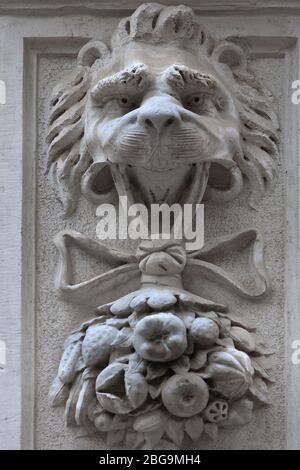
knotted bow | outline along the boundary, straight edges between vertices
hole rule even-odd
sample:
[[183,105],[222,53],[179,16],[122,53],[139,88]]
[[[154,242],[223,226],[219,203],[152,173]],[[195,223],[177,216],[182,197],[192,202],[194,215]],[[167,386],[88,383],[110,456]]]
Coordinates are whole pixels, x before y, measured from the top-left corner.
[[[54,240],[59,253],[59,266],[56,285],[63,298],[68,301],[96,307],[102,303],[115,300],[117,290],[119,296],[126,294],[140,288],[141,285],[157,285],[183,288],[181,275],[191,273],[195,276],[220,284],[237,294],[251,300],[263,296],[267,291],[269,283],[264,264],[263,255],[264,246],[262,236],[255,228],[221,237],[206,243],[200,250],[187,253],[177,240],[146,240],[141,242],[135,255],[134,254],[110,247],[73,230],[65,230],[59,233]],[[248,288],[240,282],[230,273],[209,261],[212,257],[222,253],[227,254],[244,247],[250,247],[250,265],[254,274],[255,288]],[[70,248],[71,244],[77,246],[97,259],[105,260],[117,266],[107,272],[80,283],[74,283]]]

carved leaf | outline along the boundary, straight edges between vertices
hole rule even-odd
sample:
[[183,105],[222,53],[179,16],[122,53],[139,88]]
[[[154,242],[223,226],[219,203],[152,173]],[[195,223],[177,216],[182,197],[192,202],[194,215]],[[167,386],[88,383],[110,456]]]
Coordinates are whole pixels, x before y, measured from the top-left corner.
[[232,339],[230,338],[220,338],[216,340],[216,344],[217,344],[223,347],[228,348],[234,348],[234,343]]
[[126,318],[110,318],[106,320],[106,325],[112,326],[118,329],[120,329],[126,326],[128,326],[128,319]]
[[111,364],[115,362],[123,363],[124,364],[128,364],[129,362],[130,357],[132,353],[131,350],[131,348],[116,348],[118,349],[113,349],[110,355],[109,360],[109,364]]
[[68,345],[64,351],[61,359],[58,371],[58,375],[61,381],[65,383],[71,383],[75,376],[76,372],[76,368],[77,362],[81,354],[82,342],[78,341],[79,342],[73,342]]
[[147,302],[149,307],[154,309],[157,310],[165,310],[171,307],[177,303],[177,298],[173,295],[170,293],[166,291],[157,291],[150,296]]
[[89,403],[88,410],[88,419],[92,422],[94,422],[95,418],[103,412],[103,409],[100,404],[96,397]]
[[184,438],[184,431],[185,425],[184,421],[181,421],[170,418],[168,421],[166,431],[167,436],[169,437],[172,442],[179,446],[181,445]]
[[133,408],[137,408],[146,400],[148,393],[148,386],[145,377],[140,373],[125,371],[125,384],[126,394]]
[[80,391],[76,405],[75,416],[75,420],[78,426],[83,426],[88,419],[88,406],[95,396],[95,378],[89,378],[84,380]]
[[98,368],[90,367],[86,367],[82,375],[83,380],[95,379],[98,375],[99,374],[99,370]]
[[255,362],[265,369],[265,370],[269,370],[275,367],[276,364],[274,356],[258,356],[256,357],[255,358]]
[[197,350],[190,360],[190,366],[191,370],[198,370],[200,369],[206,364],[207,360],[207,351],[205,351]]
[[183,374],[189,371],[190,365],[190,361],[188,357],[184,355],[174,361],[170,364],[170,368],[176,373],[179,374]]
[[269,391],[267,386],[265,382],[259,377],[255,377],[253,381],[253,383],[250,387],[249,390],[255,399],[262,404],[266,405],[270,405],[271,403]]
[[254,335],[256,344],[255,351],[258,353],[264,355],[270,355],[274,354],[274,350],[267,342],[267,341],[256,334]]
[[111,313],[112,313],[118,317],[128,317],[129,314],[133,312],[130,306],[130,303],[133,298],[136,294],[132,291],[131,293],[127,295],[122,297],[113,303],[110,308]]
[[135,432],[132,432],[128,431],[127,433],[126,431],[125,442],[125,447],[128,449],[135,449],[144,441],[144,437],[143,434]]
[[133,330],[135,326],[139,320],[140,319],[137,313],[137,312],[134,311],[130,316],[129,314],[128,321],[129,325]]
[[146,380],[149,381],[153,380],[162,376],[165,374],[169,367],[169,366],[163,363],[149,363],[147,367],[147,371]]
[[131,309],[137,312],[144,312],[147,308],[147,301],[148,297],[144,294],[142,292],[134,297],[130,304]]
[[145,433],[144,436],[146,443],[144,447],[146,449],[152,450],[160,441],[165,431],[165,430],[164,426],[163,428],[155,430],[155,431]]
[[104,409],[112,413],[121,414],[128,414],[132,409],[132,408],[129,402],[118,397],[112,394],[108,393],[101,392],[97,392],[97,397],[100,403]]
[[82,372],[86,367],[85,361],[84,360],[82,356],[80,356],[77,362],[75,369],[76,373],[78,372]]
[[58,376],[54,379],[54,380],[50,388],[48,398],[50,407],[57,407],[65,404],[68,398],[70,389],[70,385],[64,383],[60,380]]
[[129,369],[128,369],[131,373],[138,372],[142,373],[146,372],[146,366],[145,361],[136,353],[132,353],[134,354],[131,354],[129,362]]
[[142,415],[150,411],[161,409],[161,405],[159,402],[151,401],[149,403],[143,404],[140,408],[136,410],[131,410],[133,411],[129,414],[132,416],[137,417]]
[[200,438],[201,434],[203,433],[204,427],[203,419],[199,416],[194,416],[194,417],[187,419],[185,423],[185,430],[189,437],[194,441]]
[[253,352],[255,349],[255,340],[253,336],[246,330],[240,327],[236,326],[232,327],[230,331],[230,335],[234,342],[237,347],[243,351],[248,352]]
[[274,381],[271,377],[270,373],[262,366],[259,363],[256,359],[252,358],[251,357],[252,364],[254,368],[256,374],[260,376],[262,378],[269,381],[270,382],[274,382]]
[[[97,325],[106,324],[107,316],[108,315],[100,315],[102,316],[97,316],[97,317],[85,322],[81,325],[81,327],[80,331],[85,331],[91,326]],[[108,305],[104,305],[102,306],[97,308],[97,314],[100,308],[102,309],[107,308],[108,308],[108,314],[109,312],[109,307],[106,306]]]
[[134,422],[133,427],[137,432],[142,433],[146,433],[158,430],[159,429],[165,429],[167,425],[167,421],[169,416],[167,412],[160,408],[159,409],[153,410],[148,411],[136,417]]
[[163,387],[166,381],[168,380],[169,376],[169,375],[165,377],[164,378],[160,377],[156,379],[152,382],[148,384],[149,390],[149,394],[154,401],[161,393]]
[[230,332],[231,324],[231,323],[230,319],[224,317],[220,317],[217,322],[220,329],[220,333],[223,335],[228,336]]
[[66,426],[69,426],[76,425],[75,415],[77,402],[81,388],[82,380],[82,376],[78,375],[75,380],[71,387],[68,399],[66,404],[65,411],[65,420]]
[[256,329],[255,325],[251,321],[251,320],[244,318],[240,315],[230,312],[229,312],[225,314],[219,312],[219,315],[225,318],[227,318],[228,317],[231,322],[233,326],[238,326],[244,328],[249,331],[255,331]]
[[215,442],[217,440],[218,436],[218,425],[214,423],[206,423],[204,426],[204,430],[207,435]]
[[110,448],[121,442],[124,439],[125,435],[125,429],[120,429],[118,430],[108,431],[107,436],[107,444],[108,448]]
[[128,416],[120,415],[114,415],[110,426],[110,430],[118,430],[125,429],[130,426],[131,422],[130,418]]
[[117,336],[114,340],[111,345],[115,347],[120,347],[124,348],[128,347],[132,345],[132,340],[133,332],[131,328],[129,327],[125,327],[120,330]]
[[83,339],[85,335],[85,332],[81,331],[76,331],[78,332],[75,332],[70,335],[69,335],[64,344],[64,349],[66,349],[70,344],[75,343]]
[[230,405],[228,416],[226,420],[219,423],[221,427],[229,428],[233,428],[237,426],[242,426],[249,423],[252,419],[253,403],[250,399],[242,399],[235,402]]

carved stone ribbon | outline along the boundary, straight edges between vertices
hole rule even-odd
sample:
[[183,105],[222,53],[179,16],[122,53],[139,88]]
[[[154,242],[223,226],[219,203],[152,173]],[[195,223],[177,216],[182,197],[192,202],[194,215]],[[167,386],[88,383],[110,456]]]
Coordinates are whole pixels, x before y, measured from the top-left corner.
[[[250,229],[233,234],[221,237],[207,243],[199,250],[185,254],[183,249],[176,241],[143,241],[135,255],[118,249],[111,248],[78,232],[71,230],[62,231],[55,238],[55,243],[60,254],[58,274],[56,280],[56,286],[66,300],[97,306],[101,301],[101,297],[114,289],[115,285],[127,287],[128,283],[136,287],[139,287],[140,277],[139,269],[143,273],[142,282],[150,282],[150,275],[155,274],[157,278],[151,280],[155,284],[168,285],[169,281],[174,288],[174,277],[177,277],[178,286],[181,286],[181,272],[189,271],[220,284],[238,294],[247,298],[257,298],[263,296],[267,291],[269,282],[264,264],[263,253],[264,243],[261,235],[256,229]],[[254,275],[256,287],[251,289],[243,285],[230,274],[221,268],[209,262],[209,258],[221,252],[229,253],[245,246],[250,246],[250,262]],[[74,284],[72,280],[72,264],[69,249],[71,245],[77,246],[88,253],[93,255],[96,259],[103,259],[120,266],[102,274],[94,277],[90,280]],[[147,253],[147,249],[151,253],[161,253],[167,270],[159,270],[154,273],[144,267],[143,253]],[[168,266],[166,262],[169,258],[168,251],[173,250],[180,252],[182,260],[176,273],[176,265]],[[168,281],[168,276],[172,276],[172,280]]]
[[[188,269],[196,270],[198,280],[203,276],[223,284],[238,294],[252,298],[263,295],[268,287],[263,262],[263,245],[261,236],[253,229],[217,239],[196,252],[187,253],[177,241],[147,240],[141,243],[135,255],[115,250],[74,231],[63,231],[56,237],[56,244],[60,253],[58,288],[69,301],[96,303],[99,297],[120,283],[131,282],[135,286],[127,295],[96,308],[97,316],[84,324],[67,338],[58,373],[49,394],[52,406],[65,405],[67,425],[83,426],[87,431],[105,433],[108,447],[128,438],[132,447],[144,443],[144,448],[153,448],[162,439],[180,446],[185,436],[196,441],[204,432],[215,440],[219,428],[245,424],[250,420],[254,403],[269,404],[266,382],[271,380],[268,371],[267,355],[271,353],[262,340],[254,332],[255,328],[245,319],[221,305],[184,290],[181,275]],[[225,271],[206,260],[218,251],[239,248],[246,244],[252,247],[251,261],[255,270],[256,289],[248,290]],[[90,280],[72,285],[70,244],[75,244],[85,251],[122,265]]]

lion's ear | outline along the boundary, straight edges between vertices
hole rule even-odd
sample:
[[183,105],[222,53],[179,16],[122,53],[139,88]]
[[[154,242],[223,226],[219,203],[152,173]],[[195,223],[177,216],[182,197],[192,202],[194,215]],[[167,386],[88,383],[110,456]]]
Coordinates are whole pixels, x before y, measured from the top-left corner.
[[99,60],[104,61],[110,57],[111,53],[106,44],[100,41],[90,41],[81,48],[78,54],[77,58],[77,62],[79,66],[86,66],[90,68]]
[[82,47],[79,52],[75,69],[58,83],[53,90],[50,101],[49,127],[47,137],[48,150],[46,171],[59,199],[63,205],[65,216],[70,216],[77,206],[80,190],[81,177],[91,164],[91,159],[82,142],[84,133],[83,116],[88,92],[91,82],[91,71],[95,66],[100,69],[102,62],[109,58],[110,52],[107,46],[102,41],[91,41]]
[[216,47],[214,49],[212,54],[212,58],[221,65],[221,66],[225,64],[230,70],[234,71],[241,70],[245,70],[247,66],[247,62],[245,53],[240,47],[235,44],[226,41],[226,42],[221,43]]

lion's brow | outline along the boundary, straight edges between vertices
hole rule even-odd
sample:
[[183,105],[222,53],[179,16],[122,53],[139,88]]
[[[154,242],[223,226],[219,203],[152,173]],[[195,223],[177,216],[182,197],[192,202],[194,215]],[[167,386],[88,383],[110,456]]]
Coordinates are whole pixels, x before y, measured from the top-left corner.
[[215,92],[219,88],[216,80],[210,75],[190,68],[186,66],[177,65],[173,65],[168,68],[165,73],[166,79],[169,85],[173,88],[182,89],[186,87],[191,86],[209,92]]
[[101,101],[101,99],[113,94],[132,90],[133,92],[138,91],[143,91],[150,86],[150,74],[147,68],[144,64],[136,64],[138,65],[131,66],[113,75],[100,80],[94,87],[91,92],[92,98],[96,101]]

